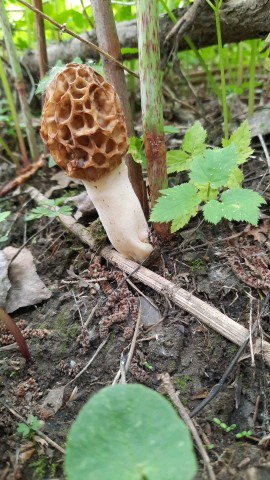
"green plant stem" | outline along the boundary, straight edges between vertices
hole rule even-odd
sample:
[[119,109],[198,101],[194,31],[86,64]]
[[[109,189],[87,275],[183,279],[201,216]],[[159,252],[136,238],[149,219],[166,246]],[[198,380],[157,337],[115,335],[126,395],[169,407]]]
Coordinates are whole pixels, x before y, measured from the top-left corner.
[[27,102],[26,93],[26,89],[22,71],[18,58],[15,45],[13,40],[12,33],[7,14],[4,6],[4,2],[0,0],[0,24],[2,27],[5,44],[7,49],[13,73],[15,80],[15,84],[18,91],[21,107],[24,118],[25,125],[28,141],[31,153],[33,160],[37,160],[39,155],[36,141],[35,134],[32,124],[31,117],[31,113]]
[[11,160],[17,167],[18,169],[19,167],[19,163],[17,159],[13,154],[7,144],[4,139],[0,137],[0,144],[4,149]]
[[[151,206],[154,206],[160,194],[160,190],[167,188],[166,153],[164,129],[162,101],[162,82],[160,64],[159,31],[159,25],[158,2],[155,0],[137,0],[137,15],[138,37],[140,81],[143,133],[151,200]],[[170,224],[154,224],[155,231],[163,238],[169,237]]]
[[[20,150],[22,158],[22,161],[25,167],[29,167],[29,161],[24,140],[20,126],[18,117],[12,94],[9,83],[7,78],[2,60],[0,55],[0,77],[9,107],[14,124],[18,140]],[[18,165],[18,161],[14,162]]]
[[243,44],[241,41],[238,45],[238,61],[237,80],[237,84],[240,88],[241,87],[243,80]]
[[[183,37],[187,44],[199,61],[201,66],[205,72],[207,79],[208,82],[215,94],[219,97],[221,97],[220,89],[219,88],[216,81],[211,72],[208,68],[202,56],[197,48],[194,43],[188,35],[184,35],[184,37]],[[174,24],[176,24],[177,23],[177,19],[166,3],[165,0],[159,0],[167,14]]]
[[221,80],[221,94],[223,114],[224,126],[224,136],[227,141],[229,134],[229,127],[228,110],[226,98],[226,82],[225,77],[224,60],[224,56],[221,31],[220,16],[219,14],[221,6],[223,0],[218,0],[214,5],[210,0],[206,0],[209,6],[213,9],[215,16],[216,28],[218,44],[219,60]]
[[215,11],[215,16],[217,33],[218,43],[219,59],[221,79],[221,84],[222,106],[223,110],[224,128],[224,136],[227,141],[229,134],[228,110],[227,104],[226,97],[226,87],[225,74],[223,56],[223,51],[221,31],[219,12],[219,11],[218,7]]
[[256,66],[257,50],[258,42],[255,38],[255,40],[251,40],[251,54],[249,72],[249,85],[248,106],[248,116],[252,116],[254,112],[255,92],[255,85],[256,81],[255,80]]

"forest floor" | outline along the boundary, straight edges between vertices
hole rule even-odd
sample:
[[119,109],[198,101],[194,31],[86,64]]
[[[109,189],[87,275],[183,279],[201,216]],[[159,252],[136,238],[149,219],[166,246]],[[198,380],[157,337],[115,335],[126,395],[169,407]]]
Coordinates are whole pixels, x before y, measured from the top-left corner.
[[[27,339],[32,359],[27,365],[12,340],[2,326],[0,332],[0,480],[20,479],[25,480],[64,479],[63,468],[64,455],[46,440],[37,435],[24,438],[16,431],[21,422],[16,413],[26,419],[31,414],[43,421],[42,432],[64,449],[69,428],[84,404],[95,392],[112,383],[119,369],[121,355],[128,352],[130,344],[126,327],[133,328],[132,318],[109,326],[104,320],[119,311],[121,300],[128,298],[131,305],[139,301],[147,303],[148,312],[140,329],[132,361],[125,381],[141,383],[160,392],[162,387],[158,374],[168,372],[183,404],[191,412],[221,379],[237,353],[238,347],[174,304],[168,296],[159,294],[131,277],[107,311],[103,308],[123,276],[117,269],[93,252],[55,220],[48,225],[48,217],[27,223],[27,237],[41,230],[27,247],[31,251],[38,274],[50,292],[50,298],[38,304],[18,309],[11,315],[19,324]],[[270,225],[266,207],[258,228],[247,228],[245,224],[224,222],[215,228],[198,217],[168,243],[161,245],[160,257],[148,268],[213,306],[247,328],[258,320],[260,325],[254,337],[264,334],[267,341],[270,335],[269,318],[269,305],[265,305],[266,289],[259,288],[265,279],[255,259],[264,254],[270,242]],[[229,374],[220,392],[195,418],[204,443],[210,445],[208,452],[217,480],[261,480],[270,478],[270,458],[269,441],[258,442],[269,434],[270,414],[269,391],[270,371],[260,354],[253,357],[249,344],[241,357]],[[269,171],[261,151],[255,148],[253,158],[246,166],[246,186],[258,190],[269,202]],[[21,195],[9,195],[2,200],[1,209],[24,213],[35,206],[26,193]],[[21,214],[11,230],[8,244],[19,248],[24,242],[26,225]],[[45,168],[28,182],[44,193],[48,190],[52,175],[58,170]],[[85,372],[75,379],[99,347],[109,327],[109,338]],[[66,385],[63,397],[48,401],[44,401],[49,391]],[[1,186],[11,177],[7,164],[1,166]],[[235,424],[236,428],[228,433],[214,422],[215,417],[228,425]],[[207,478],[205,467],[198,455],[199,467],[198,479]],[[161,319],[159,330],[153,335],[148,326]],[[252,436],[236,439],[236,433],[252,430]],[[78,185],[54,192],[53,196],[60,196],[72,188],[78,191]],[[82,217],[81,221],[86,225],[90,217]],[[87,329],[82,325],[88,320]]]

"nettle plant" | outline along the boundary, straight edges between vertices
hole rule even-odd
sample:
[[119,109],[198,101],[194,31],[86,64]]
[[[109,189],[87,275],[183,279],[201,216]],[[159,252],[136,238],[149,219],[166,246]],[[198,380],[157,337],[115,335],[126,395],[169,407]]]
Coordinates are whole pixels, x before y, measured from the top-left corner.
[[171,222],[171,233],[175,232],[186,225],[192,217],[196,216],[198,212],[202,210],[205,220],[215,225],[223,219],[238,221],[245,221],[257,226],[259,215],[259,207],[267,202],[256,192],[241,187],[244,177],[241,167],[248,159],[253,152],[250,146],[251,138],[249,126],[247,121],[243,122],[239,128],[232,134],[228,140],[222,139],[222,148],[208,148],[206,144],[207,133],[198,120],[186,133],[180,150],[172,150],[167,152],[168,173],[188,172],[189,181],[180,185],[160,191],[161,195],[152,211],[150,220],[154,222]]

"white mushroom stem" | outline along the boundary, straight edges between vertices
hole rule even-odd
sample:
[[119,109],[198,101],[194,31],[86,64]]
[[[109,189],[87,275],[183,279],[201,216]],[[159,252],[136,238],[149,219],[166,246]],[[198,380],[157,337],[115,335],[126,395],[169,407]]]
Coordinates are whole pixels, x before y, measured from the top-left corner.
[[128,177],[128,171],[124,161],[122,164],[96,181],[83,181],[86,189],[99,215],[101,221],[111,243],[117,251],[127,258],[140,262],[147,258],[153,249],[152,245],[148,242],[148,226],[139,201],[133,189]]

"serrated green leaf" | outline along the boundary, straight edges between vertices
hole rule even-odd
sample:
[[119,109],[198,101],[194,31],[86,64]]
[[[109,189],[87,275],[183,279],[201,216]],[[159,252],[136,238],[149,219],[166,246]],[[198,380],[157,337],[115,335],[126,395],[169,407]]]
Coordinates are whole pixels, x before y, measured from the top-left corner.
[[62,205],[61,207],[57,206],[57,201],[59,204],[62,200],[62,198],[54,200],[46,200],[46,202],[39,206],[33,209],[32,210],[26,217],[26,221],[30,221],[42,218],[43,217],[55,218],[59,216],[61,214],[66,215],[70,215],[72,212],[72,207],[68,205]]
[[242,171],[241,171],[239,167],[235,167],[231,173],[231,174],[228,181],[225,186],[228,188],[236,188],[240,187],[244,179],[244,175]]
[[195,216],[198,212],[199,205],[197,205],[191,213],[186,215],[182,215],[182,216],[173,220],[171,226],[171,233],[174,233],[185,226],[193,216]]
[[199,121],[196,121],[194,124],[186,133],[183,140],[182,149],[193,157],[203,154],[206,148],[205,142],[207,134],[206,130],[204,129]]
[[208,149],[205,151],[203,155],[195,157],[191,165],[190,179],[195,183],[201,185],[209,185],[213,189],[219,188],[225,185],[228,181],[233,170],[236,165],[237,157],[237,153],[235,145],[233,144],[225,148],[212,150]]
[[193,216],[194,209],[198,206],[200,202],[200,198],[198,196],[196,187],[189,183],[185,183],[178,186],[176,186],[170,189],[161,190],[162,196],[158,198],[157,202],[152,211],[150,218],[151,221],[156,222],[168,222],[189,215]]
[[222,207],[220,202],[216,200],[210,200],[203,208],[203,213],[205,220],[206,220],[211,223],[216,224],[222,219]]
[[5,212],[0,212],[0,222],[4,221],[11,213],[11,211],[3,211]]
[[19,423],[17,428],[17,432],[23,435],[23,437],[27,437],[29,435],[30,431],[30,430],[29,426],[23,423]]
[[30,428],[35,431],[38,431],[40,427],[40,422],[38,418],[31,414],[29,416],[28,414],[27,421],[30,426],[31,426]]
[[235,130],[228,140],[223,139],[222,142],[223,147],[227,147],[228,145],[235,144],[237,151],[237,164],[239,165],[244,163],[252,154],[254,150],[250,146],[251,140],[251,136],[249,124],[246,119],[239,127],[237,130]]
[[178,173],[182,171],[189,170],[190,170],[191,166],[191,158],[187,153],[182,150],[171,150],[166,152],[167,170],[168,174],[177,172]]
[[71,215],[72,211],[72,207],[71,207],[68,205],[64,205],[60,207],[58,211],[58,215],[64,215],[68,216]]
[[241,221],[245,221],[253,225],[257,225],[259,217],[259,208],[262,204],[266,204],[266,201],[256,192],[248,189],[237,188],[228,190],[222,193],[220,202],[213,200],[204,206],[204,215],[206,220],[216,224],[222,217],[228,220]]

